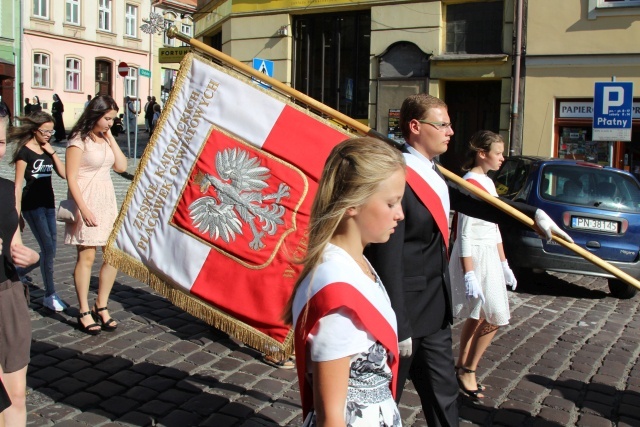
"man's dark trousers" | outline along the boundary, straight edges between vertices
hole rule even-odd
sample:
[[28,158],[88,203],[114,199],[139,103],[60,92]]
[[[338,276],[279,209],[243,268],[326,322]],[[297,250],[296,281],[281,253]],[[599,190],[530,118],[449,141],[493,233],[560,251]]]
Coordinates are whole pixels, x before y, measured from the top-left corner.
[[458,386],[455,380],[452,347],[451,327],[447,324],[443,328],[428,336],[416,338],[412,338],[413,351],[411,357],[400,359],[398,377],[396,401],[400,401],[403,387],[407,378],[411,377],[413,384],[421,399],[422,408],[429,427],[453,427],[459,425],[457,400],[458,396]]

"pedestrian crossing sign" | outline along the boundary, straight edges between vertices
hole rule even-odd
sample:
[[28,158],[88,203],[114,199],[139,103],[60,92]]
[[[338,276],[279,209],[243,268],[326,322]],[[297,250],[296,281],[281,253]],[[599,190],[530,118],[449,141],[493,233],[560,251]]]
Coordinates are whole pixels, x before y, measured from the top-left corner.
[[[266,75],[270,77],[274,77],[274,65],[273,61],[259,58],[253,58],[253,68]],[[266,88],[270,88],[271,86],[263,83],[257,80],[256,80],[262,87]]]

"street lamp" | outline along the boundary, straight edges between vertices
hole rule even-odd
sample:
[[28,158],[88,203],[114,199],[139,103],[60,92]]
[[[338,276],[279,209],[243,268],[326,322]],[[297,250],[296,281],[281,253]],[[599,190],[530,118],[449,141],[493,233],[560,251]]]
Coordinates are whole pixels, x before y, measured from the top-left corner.
[[150,19],[141,19],[144,23],[140,28],[144,33],[151,34],[157,33],[158,35],[162,34],[165,30],[165,24],[163,16],[159,13],[151,12],[149,18]]

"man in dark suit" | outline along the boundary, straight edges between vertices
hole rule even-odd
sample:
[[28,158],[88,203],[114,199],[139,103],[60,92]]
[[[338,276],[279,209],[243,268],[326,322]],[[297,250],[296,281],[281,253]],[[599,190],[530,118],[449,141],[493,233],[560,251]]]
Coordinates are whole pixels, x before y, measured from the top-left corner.
[[[469,215],[508,226],[523,227],[520,223],[508,215],[446,183],[434,163],[435,157],[446,152],[453,131],[446,105],[442,100],[426,94],[412,95],[404,101],[400,113],[400,124],[406,143],[403,148],[408,167],[407,182],[402,203],[405,219],[397,226],[388,243],[372,245],[364,252],[379,275],[388,293],[397,318],[399,344],[401,357],[398,378],[397,401],[399,402],[406,379],[410,376],[420,397],[424,413],[429,427],[444,426],[458,426],[457,385],[452,348],[451,327],[452,321],[451,290],[448,273],[449,208]],[[534,219],[540,230],[550,239],[552,230],[570,240],[545,213],[525,205],[507,202]],[[475,290],[471,289],[467,293],[472,295]]]

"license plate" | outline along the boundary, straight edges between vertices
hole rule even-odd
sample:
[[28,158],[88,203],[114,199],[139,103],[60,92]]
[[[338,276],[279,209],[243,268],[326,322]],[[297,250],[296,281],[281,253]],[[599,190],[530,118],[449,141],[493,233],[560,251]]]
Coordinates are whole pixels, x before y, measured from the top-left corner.
[[571,224],[572,228],[583,229],[598,231],[617,233],[619,228],[619,223],[615,221],[611,221],[599,219],[579,217],[572,217]]

